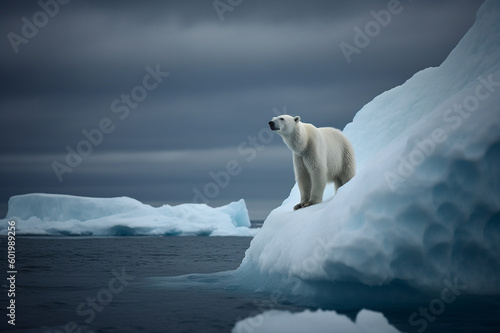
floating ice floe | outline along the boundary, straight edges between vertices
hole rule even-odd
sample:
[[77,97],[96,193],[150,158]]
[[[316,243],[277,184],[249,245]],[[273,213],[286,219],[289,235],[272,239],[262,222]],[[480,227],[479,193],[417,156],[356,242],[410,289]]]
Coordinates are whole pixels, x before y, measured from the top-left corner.
[[306,332],[311,333],[337,332],[348,333],[398,333],[399,331],[389,324],[386,318],[380,313],[363,309],[357,315],[355,321],[351,321],[347,316],[338,314],[334,311],[326,311],[318,310],[314,312],[308,310],[298,313],[291,313],[287,311],[283,311],[273,310],[265,312],[254,317],[247,318],[238,322],[233,329],[231,333],[243,333],[247,332],[260,333],[276,333],[280,332],[295,333],[302,333]]
[[[16,232],[20,234],[43,235],[81,235],[104,236],[136,236],[149,235],[178,236],[193,235],[220,236],[254,236],[259,229],[250,229],[250,222],[244,199],[218,208],[213,208],[203,204],[183,204],[175,206],[166,205],[156,208],[128,197],[110,198],[95,198],[53,194],[26,194],[11,197],[9,201],[8,212],[6,219],[16,221]],[[8,230],[4,229],[0,231],[5,234]]]

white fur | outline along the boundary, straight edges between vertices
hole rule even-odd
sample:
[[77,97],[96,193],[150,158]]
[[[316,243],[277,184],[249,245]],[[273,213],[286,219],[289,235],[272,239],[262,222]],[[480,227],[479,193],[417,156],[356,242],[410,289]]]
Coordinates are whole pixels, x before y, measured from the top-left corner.
[[301,202],[295,206],[294,210],[302,208],[322,202],[323,193],[327,183],[334,182],[336,190],[350,180],[355,174],[355,158],[352,146],[346,137],[337,129],[329,127],[317,128],[311,124],[301,122],[298,116],[294,117],[286,115],[273,118],[269,123],[271,129],[281,136],[286,145],[292,150],[295,175],[301,195]]

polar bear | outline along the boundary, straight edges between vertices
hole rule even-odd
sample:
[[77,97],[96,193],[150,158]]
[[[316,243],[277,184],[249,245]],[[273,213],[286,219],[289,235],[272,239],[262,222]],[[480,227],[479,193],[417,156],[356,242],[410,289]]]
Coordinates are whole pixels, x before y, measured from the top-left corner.
[[308,123],[302,123],[299,116],[282,115],[274,118],[269,122],[270,129],[282,137],[284,142],[293,152],[293,161],[295,176],[300,190],[301,200],[299,204],[295,205],[294,210],[310,206],[322,202],[324,190],[328,182],[333,182],[336,190],[350,180],[355,174],[355,158],[352,146],[346,137],[337,129],[329,127],[318,128]]

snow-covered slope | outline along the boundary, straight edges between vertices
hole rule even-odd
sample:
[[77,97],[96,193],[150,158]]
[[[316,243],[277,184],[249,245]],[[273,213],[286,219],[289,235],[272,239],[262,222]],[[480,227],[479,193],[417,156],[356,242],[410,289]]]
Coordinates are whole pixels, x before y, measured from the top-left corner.
[[[128,197],[112,198],[94,198],[52,194],[27,194],[11,197],[9,201],[8,213],[6,219],[16,221],[16,233],[21,234],[62,235],[87,235],[118,236],[151,235],[172,235],[253,236],[259,229],[250,229],[250,223],[244,199],[218,208],[212,208],[203,204],[186,204],[175,206],[166,205],[156,208]],[[2,229],[1,233],[5,234],[7,229]],[[8,223],[1,223],[3,227]]]
[[469,293],[500,293],[500,1],[486,1],[478,12],[476,22],[441,66],[424,70],[416,74],[404,84],[380,95],[360,110],[343,132],[353,142],[358,164],[357,175],[334,196],[331,185],[325,192],[325,203],[294,211],[291,207],[300,201],[297,186],[293,188],[289,197],[269,215],[258,235],[254,238],[236,275],[257,288],[272,290],[288,281],[300,281],[292,291],[298,295],[307,292],[303,281],[359,283],[370,286],[382,286],[395,282],[426,290],[441,290],[448,283],[456,283]]

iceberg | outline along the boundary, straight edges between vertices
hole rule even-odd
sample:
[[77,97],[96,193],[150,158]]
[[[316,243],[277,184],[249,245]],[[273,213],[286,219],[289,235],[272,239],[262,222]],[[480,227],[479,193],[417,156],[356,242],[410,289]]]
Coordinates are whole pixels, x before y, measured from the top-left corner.
[[396,285],[419,291],[441,291],[446,285],[455,284],[468,294],[500,294],[500,2],[485,1],[478,12],[474,24],[440,67],[421,70],[402,85],[385,92],[363,107],[342,131],[352,142],[357,160],[357,175],[334,194],[333,185],[326,188],[323,203],[295,211],[292,206],[299,202],[300,195],[296,184],[283,204],[271,212],[251,244],[235,276],[253,289],[267,292],[284,288],[296,297],[334,297],[341,288],[325,289],[325,286],[353,284],[368,289],[389,287]]
[[[128,197],[108,198],[96,198],[54,194],[43,194],[34,193],[14,196],[9,199],[7,216],[5,220],[16,220],[16,233],[34,235],[76,235],[109,236],[141,236],[145,235],[166,236],[186,236],[193,235],[216,236],[254,236],[259,229],[250,228],[250,222],[247,209],[243,199],[218,208],[213,208],[203,204],[183,204],[175,206],[165,205],[156,208]],[[0,233],[6,234],[8,229],[4,228]],[[1,226],[7,226],[6,222]]]
[[349,319],[346,315],[340,315],[333,311],[328,311],[318,310],[314,312],[308,310],[298,313],[291,313],[287,311],[283,311],[273,310],[265,312],[254,317],[247,318],[238,322],[233,329],[231,333],[242,333],[246,332],[263,333],[277,333],[275,332],[300,333],[306,332],[313,333],[333,332],[354,333],[398,333],[398,330],[388,323],[387,319],[380,313],[364,309],[358,313],[354,322]]

